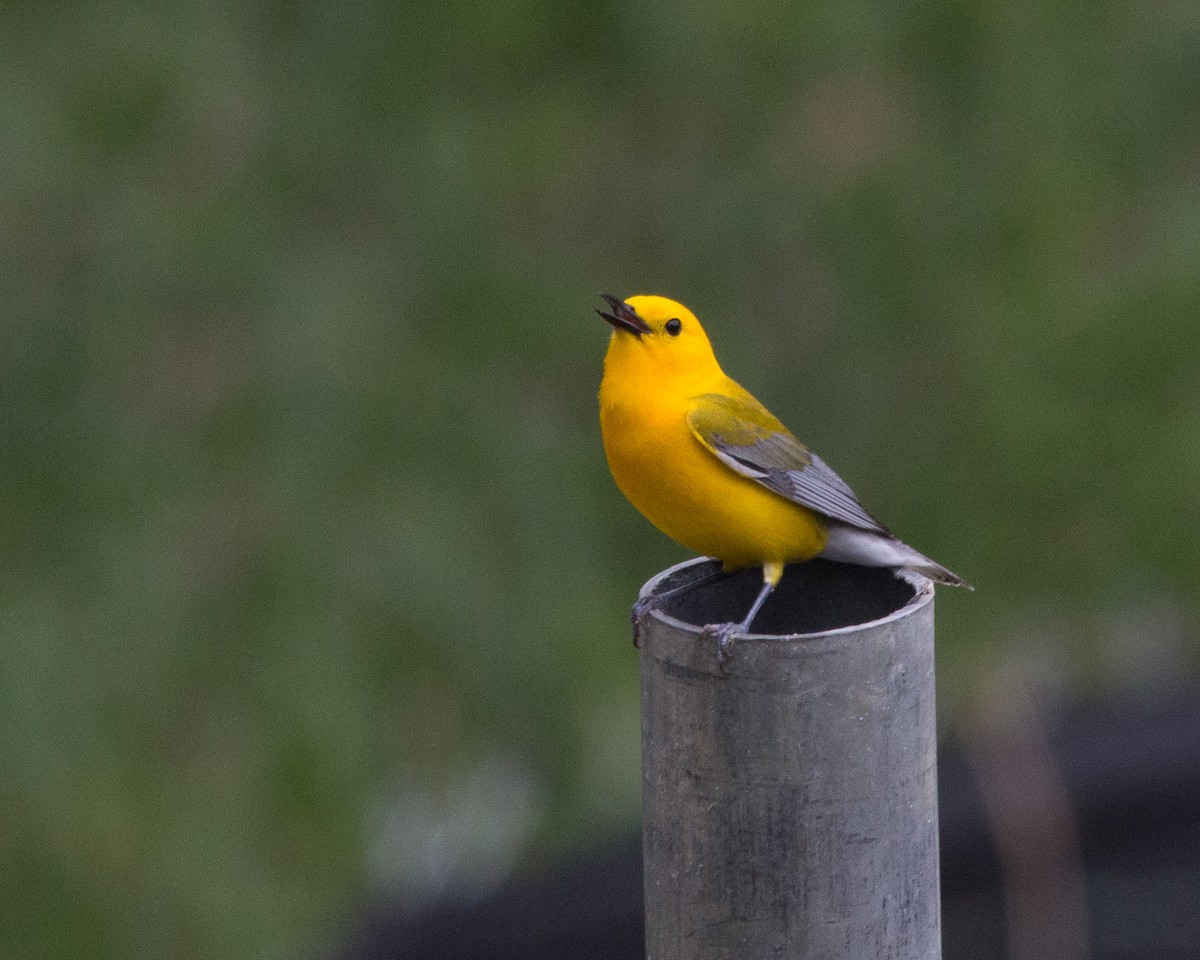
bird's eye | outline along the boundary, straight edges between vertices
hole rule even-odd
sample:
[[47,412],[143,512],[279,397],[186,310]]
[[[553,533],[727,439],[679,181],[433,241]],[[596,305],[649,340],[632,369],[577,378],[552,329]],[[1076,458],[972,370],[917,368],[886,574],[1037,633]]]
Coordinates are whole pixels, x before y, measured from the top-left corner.
[[665,327],[666,332],[673,337],[679,335],[682,328],[682,324],[680,320],[676,318],[672,318],[666,322]]

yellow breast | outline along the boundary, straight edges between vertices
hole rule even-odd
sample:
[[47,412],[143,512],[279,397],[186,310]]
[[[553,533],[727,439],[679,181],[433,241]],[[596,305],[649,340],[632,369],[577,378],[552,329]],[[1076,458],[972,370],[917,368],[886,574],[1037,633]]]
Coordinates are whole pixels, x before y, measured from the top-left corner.
[[619,381],[606,375],[601,387],[600,420],[605,451],[615,482],[627,498],[660,530],[693,551],[721,559],[730,568],[766,563],[809,560],[824,548],[827,537],[825,522],[819,515],[772,492],[751,479],[737,474],[701,445],[690,430],[686,418],[691,397],[711,390],[711,384],[694,392],[674,394],[642,387],[632,388],[624,377]]

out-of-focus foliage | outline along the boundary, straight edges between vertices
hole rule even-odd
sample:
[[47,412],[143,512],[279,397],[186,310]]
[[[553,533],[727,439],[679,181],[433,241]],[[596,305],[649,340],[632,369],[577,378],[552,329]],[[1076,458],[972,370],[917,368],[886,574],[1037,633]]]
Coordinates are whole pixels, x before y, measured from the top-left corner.
[[365,896],[412,906],[637,822],[637,677],[625,613],[639,583],[684,556],[625,505],[606,474],[593,409],[608,329],[592,314],[598,292],[671,294],[701,314],[727,367],[841,472],[894,530],[979,585],[975,595],[942,595],[939,608],[945,703],[967,697],[993,650],[1031,638],[1052,645],[1074,676],[1106,683],[1195,664],[1178,639],[1196,633],[1200,538],[1200,20],[1193,3],[1058,5],[1022,0],[652,5],[510,3],[9,3],[0,20],[0,955],[203,958],[280,955],[334,936]]

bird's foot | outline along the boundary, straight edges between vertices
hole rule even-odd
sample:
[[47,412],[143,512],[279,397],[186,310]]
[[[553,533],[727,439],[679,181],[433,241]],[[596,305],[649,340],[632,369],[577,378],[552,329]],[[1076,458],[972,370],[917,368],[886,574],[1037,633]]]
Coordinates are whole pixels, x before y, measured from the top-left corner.
[[736,623],[707,624],[702,628],[701,635],[705,640],[715,639],[716,645],[718,665],[723,667],[732,656],[733,639],[735,634],[743,629],[743,625]]
[[642,621],[657,605],[658,598],[653,596],[646,596],[638,599],[634,604],[631,611],[632,635],[633,646],[640,649]]

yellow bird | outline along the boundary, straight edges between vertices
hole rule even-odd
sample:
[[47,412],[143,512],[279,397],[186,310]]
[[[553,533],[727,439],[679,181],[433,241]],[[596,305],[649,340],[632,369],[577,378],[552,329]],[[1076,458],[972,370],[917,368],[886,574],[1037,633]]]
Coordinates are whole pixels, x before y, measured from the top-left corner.
[[[734,633],[746,633],[763,603],[782,577],[785,564],[820,557],[846,563],[913,570],[941,584],[971,587],[957,575],[899,540],[866,512],[848,485],[801,442],[751,394],[724,373],[696,316],[682,304],[660,296],[636,296],[623,300],[603,294],[612,312],[597,311],[612,327],[599,396],[602,438],[610,469],[620,490],[658,529],[693,551],[722,560],[724,571],[762,565],[763,587],[742,622],[707,626],[706,633],[717,636],[719,658],[726,659]],[[640,619],[653,603],[640,601],[634,608],[635,643]]]

